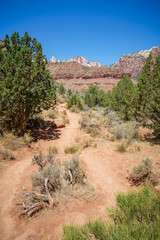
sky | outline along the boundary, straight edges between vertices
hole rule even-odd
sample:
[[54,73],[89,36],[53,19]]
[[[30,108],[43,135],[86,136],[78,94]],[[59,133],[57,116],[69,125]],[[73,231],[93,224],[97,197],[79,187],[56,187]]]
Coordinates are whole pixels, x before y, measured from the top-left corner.
[[79,0],[65,0],[46,0],[40,1],[34,0],[20,1],[16,0],[8,1],[3,0],[0,4],[1,11],[0,16],[0,38],[4,38],[7,33],[10,37],[16,30],[22,37],[26,31],[27,31],[32,38],[34,37],[42,44],[43,52],[49,61],[53,55],[58,60],[69,59],[70,57],[83,56],[90,61],[98,61],[103,65],[109,65],[114,63],[119,60],[120,56],[126,54],[130,54],[136,51],[148,49],[152,48],[154,46],[160,46],[160,0],[136,0],[132,1],[114,0],[107,1],[95,0],[89,1]]

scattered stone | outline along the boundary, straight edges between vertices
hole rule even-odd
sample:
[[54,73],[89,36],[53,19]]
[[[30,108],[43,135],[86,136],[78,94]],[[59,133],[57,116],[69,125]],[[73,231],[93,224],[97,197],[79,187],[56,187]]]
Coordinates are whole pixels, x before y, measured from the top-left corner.
[[65,123],[63,119],[61,118],[57,118],[59,119],[55,119],[54,122],[56,126],[56,128],[64,128],[65,127]]

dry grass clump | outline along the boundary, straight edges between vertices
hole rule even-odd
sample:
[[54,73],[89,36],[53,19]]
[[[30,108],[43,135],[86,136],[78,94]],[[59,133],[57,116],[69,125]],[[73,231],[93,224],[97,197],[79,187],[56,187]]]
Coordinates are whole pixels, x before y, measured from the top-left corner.
[[132,153],[137,152],[141,150],[140,146],[130,140],[124,139],[122,139],[121,142],[116,145],[117,151],[121,153],[128,152]]
[[58,152],[58,150],[56,146],[50,146],[47,150],[48,153],[51,154],[57,154]]
[[123,153],[127,151],[128,147],[130,144],[130,142],[128,141],[121,141],[120,143],[116,145],[117,151],[121,153]]
[[74,145],[73,145],[65,148],[64,151],[66,154],[74,154],[78,152],[80,148],[80,145],[78,144]]
[[116,136],[114,135],[109,135],[111,136],[107,136],[107,140],[113,142],[116,140]]
[[15,160],[15,156],[13,155],[14,154],[7,150],[0,150],[0,157],[1,155],[3,159],[6,160]]
[[24,143],[28,144],[32,142],[33,141],[33,137],[29,134],[31,133],[25,133],[23,137],[23,139]]
[[143,183],[149,182],[151,184],[155,186],[158,185],[159,181],[160,174],[157,173],[154,169],[152,162],[149,158],[146,158],[142,160],[142,161],[138,166],[134,166],[130,173],[128,171],[129,176],[128,178],[132,185],[136,185],[137,186]]
[[84,141],[83,144],[83,148],[93,147],[97,147],[97,141],[96,143],[94,139],[88,139]]
[[18,137],[16,136],[12,133],[7,133],[1,138],[2,144],[3,144],[5,148],[12,150],[16,150],[24,144],[24,140],[23,137]]
[[111,133],[115,135],[117,139],[122,139],[122,138],[131,140],[132,139],[136,137],[137,133],[137,123],[132,121],[128,122],[125,122],[120,124],[116,124],[111,130]]

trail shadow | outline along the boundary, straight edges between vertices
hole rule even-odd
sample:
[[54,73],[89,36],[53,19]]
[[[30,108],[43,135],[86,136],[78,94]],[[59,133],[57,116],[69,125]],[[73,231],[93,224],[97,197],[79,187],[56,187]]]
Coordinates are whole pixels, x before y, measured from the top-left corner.
[[55,140],[60,138],[61,132],[60,130],[56,129],[56,126],[54,122],[52,121],[44,121],[43,119],[37,118],[39,119],[34,119],[30,120],[29,125],[28,123],[27,129],[31,131],[31,135],[34,139],[34,142],[36,142],[41,139],[50,141],[51,140]]
[[159,136],[157,137],[145,135],[144,137],[145,141],[150,143],[150,145],[160,145],[160,137]]

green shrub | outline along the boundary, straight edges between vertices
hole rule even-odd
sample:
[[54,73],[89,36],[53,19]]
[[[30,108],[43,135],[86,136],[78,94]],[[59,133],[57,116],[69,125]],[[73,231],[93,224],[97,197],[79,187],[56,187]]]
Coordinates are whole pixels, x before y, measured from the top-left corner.
[[89,107],[93,107],[97,105],[99,106],[103,106],[104,105],[104,101],[105,95],[104,91],[99,88],[99,87],[95,85],[91,85],[85,92],[84,101],[85,99],[85,105],[86,103]]
[[80,98],[76,95],[71,95],[67,103],[67,108],[70,109],[74,104],[78,109],[82,110],[83,108],[83,106]]
[[[83,239],[83,234],[84,229],[86,234],[84,239],[115,240],[151,240],[160,240],[160,197],[151,187],[145,187],[137,192],[136,191],[130,192],[126,194],[122,193],[117,195],[116,202],[117,202],[117,206],[111,209],[107,209],[108,214],[113,221],[113,223],[109,223],[107,224],[104,220],[100,219],[94,221],[90,221],[85,227],[79,227],[72,225],[69,226],[65,225],[63,231],[63,239],[67,240],[70,239]],[[90,233],[93,233],[92,237]]]
[[64,225],[63,228],[63,240],[89,240],[89,236],[88,229],[84,227],[80,227],[75,225]]
[[137,123],[135,122],[130,121],[132,122],[127,122],[115,125],[111,130],[111,134],[112,133],[117,137],[115,138],[119,139],[123,138],[131,140],[132,139],[136,137],[137,131]]
[[87,225],[90,233],[92,233],[95,237],[97,239],[102,240],[106,240],[108,236],[107,226],[106,225],[105,221],[101,219],[98,219],[93,222],[91,220]]

